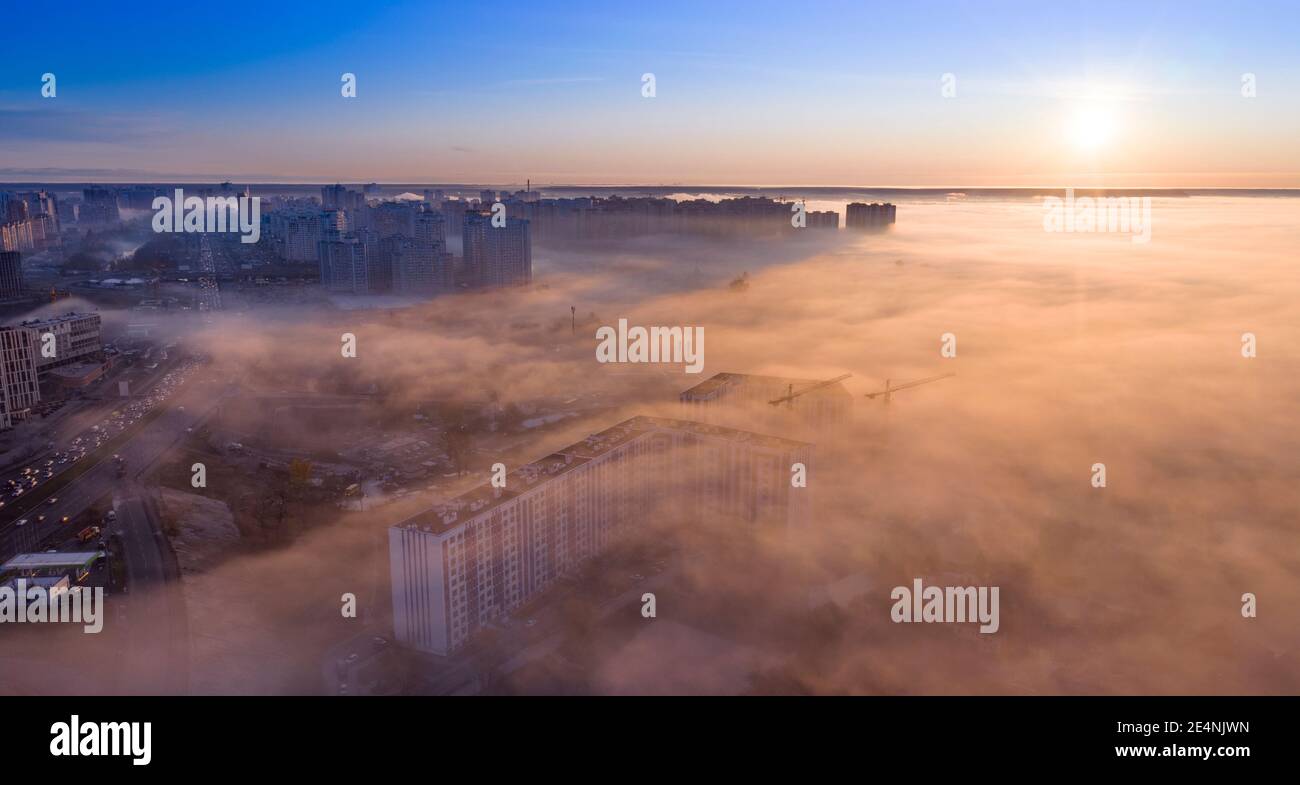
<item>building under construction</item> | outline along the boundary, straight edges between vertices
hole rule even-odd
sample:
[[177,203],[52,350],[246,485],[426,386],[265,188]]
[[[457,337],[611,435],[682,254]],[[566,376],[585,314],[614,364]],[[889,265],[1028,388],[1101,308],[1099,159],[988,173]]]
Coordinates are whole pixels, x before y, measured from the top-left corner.
[[756,409],[771,409],[772,405],[795,414],[801,425],[823,428],[845,422],[851,417],[852,397],[842,384],[845,375],[829,380],[797,379],[722,372],[681,393],[678,400],[689,408],[683,417],[705,421],[717,421],[722,413],[750,414]]

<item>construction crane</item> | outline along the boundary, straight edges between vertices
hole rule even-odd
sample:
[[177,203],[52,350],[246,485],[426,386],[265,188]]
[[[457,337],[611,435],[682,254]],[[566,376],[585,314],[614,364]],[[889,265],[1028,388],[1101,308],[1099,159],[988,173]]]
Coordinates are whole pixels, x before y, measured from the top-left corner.
[[818,382],[796,394],[793,389],[793,384],[788,385],[788,394],[768,402],[772,405],[778,405],[783,402],[788,403],[792,409],[795,398],[805,394],[837,383],[846,379],[850,378],[852,374],[845,374],[823,382]]
[[925,384],[946,378],[955,376],[955,373],[947,373],[939,375],[903,383],[899,385],[891,385],[891,379],[885,379],[885,389],[880,391],[865,394],[865,397],[872,399],[883,395],[885,403],[889,403],[893,393],[905,389]]

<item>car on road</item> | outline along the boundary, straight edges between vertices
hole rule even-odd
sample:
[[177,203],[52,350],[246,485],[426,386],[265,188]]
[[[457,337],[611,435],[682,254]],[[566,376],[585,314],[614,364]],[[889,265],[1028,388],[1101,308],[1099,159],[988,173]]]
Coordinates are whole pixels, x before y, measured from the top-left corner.
[[15,525],[19,527],[24,526],[28,523],[28,519],[24,518],[17,521]]
[[40,514],[36,516],[36,522],[39,523],[44,522],[44,521],[46,517],[44,514]]
[[58,497],[51,497],[47,500],[47,504],[52,505],[56,504],[59,500]]

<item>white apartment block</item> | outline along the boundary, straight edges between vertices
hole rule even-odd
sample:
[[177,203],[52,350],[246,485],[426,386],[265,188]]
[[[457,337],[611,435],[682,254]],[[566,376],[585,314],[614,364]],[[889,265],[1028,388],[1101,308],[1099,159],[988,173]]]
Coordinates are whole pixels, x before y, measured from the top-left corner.
[[[96,313],[70,313],[45,319],[24,321],[16,327],[7,327],[0,330],[21,329],[31,334],[35,348],[35,360],[37,371],[43,375],[51,369],[67,365],[103,359],[103,352],[100,315]],[[52,356],[47,356],[43,351],[46,333],[55,335]]]
[[811,465],[811,444],[681,420],[635,417],[508,474],[504,490],[484,485],[446,504],[420,514],[389,528],[390,564],[394,632],[399,642],[423,652],[446,656],[466,643],[480,629],[538,597],[559,578],[606,548],[631,527],[648,527],[666,506],[697,519],[716,516],[754,526],[802,527],[812,514],[808,490],[791,488],[791,464]]

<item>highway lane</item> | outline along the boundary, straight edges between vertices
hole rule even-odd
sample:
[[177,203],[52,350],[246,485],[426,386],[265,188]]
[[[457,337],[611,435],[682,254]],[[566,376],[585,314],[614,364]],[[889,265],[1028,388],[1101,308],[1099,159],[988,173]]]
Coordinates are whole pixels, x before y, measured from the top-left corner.
[[[185,386],[157,418],[145,424],[116,452],[126,460],[127,478],[133,478],[160,459],[185,436],[187,428],[197,428],[216,408],[220,401],[234,394],[230,386],[218,395],[210,386],[206,390],[191,382]],[[64,516],[75,519],[100,499],[112,492],[124,480],[116,476],[116,467],[111,455],[106,455],[81,475],[57,491],[49,491],[39,486],[28,493],[39,498],[44,494],[48,497],[22,517],[28,520],[28,526],[36,526],[38,535],[49,536],[52,526]],[[41,513],[47,517],[42,524],[36,520]],[[52,504],[48,503],[50,498],[58,499]]]
[[[178,694],[188,689],[188,633],[184,599],[175,569],[169,566],[170,555],[149,493],[138,478],[154,464],[168,458],[190,428],[197,428],[216,410],[222,400],[234,394],[235,387],[193,384],[184,386],[169,408],[144,426],[117,451],[126,461],[127,477],[118,477],[111,454],[60,490],[54,503],[43,502],[26,517],[41,535],[54,533],[52,527],[64,514],[73,520],[112,493],[117,520],[107,526],[104,536],[116,531],[122,544],[128,591],[109,602],[116,607],[105,623],[124,626],[115,638],[123,643],[117,657],[117,691],[126,694]],[[45,514],[46,522],[36,523],[36,515]]]
[[[0,488],[4,487],[8,480],[22,481],[21,470],[26,467],[37,469],[44,485],[43,473],[46,469],[45,462],[51,459],[57,451],[67,452],[73,449],[72,441],[80,436],[87,444],[92,444],[97,433],[91,429],[91,425],[100,425],[102,430],[107,427],[113,411],[123,411],[133,404],[144,400],[157,391],[162,378],[183,366],[183,361],[177,356],[155,371],[147,372],[138,384],[132,384],[132,394],[126,398],[108,396],[102,388],[98,395],[70,403],[76,410],[58,418],[48,435],[50,446],[23,460],[14,462],[0,470]],[[76,461],[60,464],[56,462],[52,468],[59,472],[72,468]],[[114,390],[122,374],[109,381]],[[125,375],[136,373],[136,369],[126,369]],[[6,492],[0,500],[12,501]],[[110,428],[115,436],[117,431]]]
[[165,547],[146,489],[133,483],[121,488],[113,502],[117,518],[114,528],[120,535],[126,567],[128,592],[120,599],[122,611],[113,622],[127,626],[118,637],[125,645],[119,657],[118,691],[125,694],[175,694],[185,692],[188,681],[188,662],[184,602],[178,581],[167,574]]

